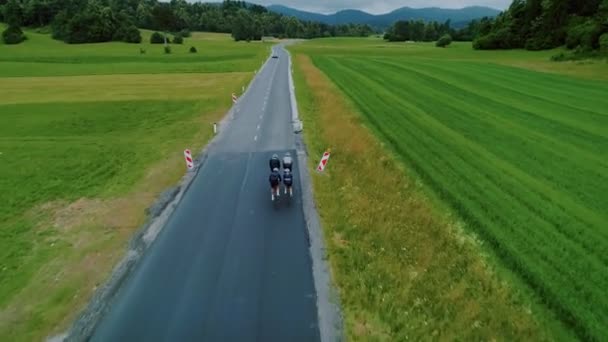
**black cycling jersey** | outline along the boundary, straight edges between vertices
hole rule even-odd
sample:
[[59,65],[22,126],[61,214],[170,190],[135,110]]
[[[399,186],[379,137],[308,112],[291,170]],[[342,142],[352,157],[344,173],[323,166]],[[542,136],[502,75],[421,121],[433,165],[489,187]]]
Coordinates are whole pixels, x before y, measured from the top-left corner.
[[271,171],[275,169],[275,168],[280,169],[281,167],[281,161],[278,159],[270,159],[269,163],[270,169]]

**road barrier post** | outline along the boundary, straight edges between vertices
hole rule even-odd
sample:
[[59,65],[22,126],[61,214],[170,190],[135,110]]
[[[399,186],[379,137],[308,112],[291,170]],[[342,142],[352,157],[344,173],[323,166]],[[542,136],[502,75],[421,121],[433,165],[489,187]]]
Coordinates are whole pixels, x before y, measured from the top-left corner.
[[330,156],[330,152],[332,152],[328,149],[323,155],[321,160],[317,168],[318,173],[319,172],[323,172],[328,162]]
[[194,166],[192,157],[191,152],[188,148],[184,151],[184,155],[186,163],[188,170],[192,170]]

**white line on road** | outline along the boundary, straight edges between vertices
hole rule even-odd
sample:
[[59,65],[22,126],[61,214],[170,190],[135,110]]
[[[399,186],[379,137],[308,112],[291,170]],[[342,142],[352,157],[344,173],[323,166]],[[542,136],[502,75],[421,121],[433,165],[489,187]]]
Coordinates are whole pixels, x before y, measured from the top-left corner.
[[254,141],[257,141],[258,137],[257,134],[254,138]]
[[[261,129],[260,128],[260,125],[257,125],[257,130]],[[1,153],[0,152],[0,154],[1,154]]]

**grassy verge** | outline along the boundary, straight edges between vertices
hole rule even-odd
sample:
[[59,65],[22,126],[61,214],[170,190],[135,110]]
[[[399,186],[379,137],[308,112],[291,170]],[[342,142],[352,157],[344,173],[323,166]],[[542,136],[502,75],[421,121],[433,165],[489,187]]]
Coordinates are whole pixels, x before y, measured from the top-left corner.
[[[176,183],[184,173],[183,148],[198,150],[212,137],[211,124],[219,119],[230,107],[230,92],[238,92],[253,76],[253,70],[259,66],[267,54],[267,45],[253,43],[244,56],[242,46],[231,42],[227,35],[194,34],[198,50],[214,49],[213,54],[230,56],[220,73],[182,73],[182,66],[191,63],[203,65],[215,62],[189,55],[179,56],[181,46],[168,57],[150,51],[140,57],[138,45],[108,43],[70,46],[51,40],[49,36],[28,32],[28,41],[16,47],[0,45],[0,58],[14,60],[9,68],[0,62],[0,214],[0,341],[33,341],[64,331],[123,254],[126,243],[134,232],[145,220],[145,210],[162,191]],[[126,62],[134,57],[141,59],[136,63]],[[157,68],[159,58],[163,58],[161,69]],[[44,56],[55,58],[51,63]]]
[[[608,276],[606,272],[608,236],[605,226],[608,204],[606,175],[608,171],[608,117],[605,112],[608,101],[602,94],[608,92],[606,81],[588,79],[585,73],[576,78],[559,74],[558,68],[550,73],[528,70],[539,54],[515,51],[488,59],[487,54],[476,51],[429,49],[423,44],[404,45],[400,48],[390,44],[371,46],[367,40],[349,42],[357,52],[342,52],[338,49],[318,49],[319,42],[304,43],[296,49],[310,55],[315,65],[327,75],[354,104],[363,121],[424,184],[430,193],[466,224],[467,229],[478,234],[506,277],[533,302],[538,304],[541,320],[558,322],[582,339],[602,340],[606,333],[605,315],[608,305],[603,289],[608,286]],[[526,65],[523,69],[501,64]]]
[[298,104],[306,129],[305,137],[311,156],[311,168],[326,147],[331,147],[333,152],[326,174],[313,174],[315,195],[322,221],[333,275],[339,289],[346,325],[346,334],[349,340],[420,340],[429,338],[447,340],[542,340],[550,338],[549,328],[537,322],[529,305],[506,284],[502,283],[480,255],[479,241],[463,232],[460,224],[440,213],[422,192],[421,187],[387,151],[386,147],[364,127],[362,117],[331,82],[315,67],[307,56],[297,53],[294,68]]

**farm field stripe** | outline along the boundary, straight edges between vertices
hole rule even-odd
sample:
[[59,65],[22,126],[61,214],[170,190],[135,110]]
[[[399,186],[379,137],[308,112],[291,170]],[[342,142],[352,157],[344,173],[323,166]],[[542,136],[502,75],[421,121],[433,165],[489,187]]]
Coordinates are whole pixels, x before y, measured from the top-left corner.
[[[542,124],[547,126],[547,124],[572,130],[581,130],[584,126],[587,134],[583,135],[580,140],[583,143],[590,139],[595,143],[606,144],[606,132],[598,127],[597,125],[608,124],[608,119],[605,119],[596,113],[586,114],[580,110],[574,111],[585,118],[585,120],[578,119],[576,120],[571,119],[573,113],[563,114],[563,106],[559,106],[554,108],[560,110],[551,115],[539,115],[539,109],[546,109],[546,105],[552,103],[548,102],[538,102],[535,106],[530,103],[531,94],[523,93],[506,86],[500,85],[494,85],[490,80],[475,78],[467,74],[459,73],[444,69],[439,73],[425,74],[432,77],[444,79],[448,75],[454,75],[451,81],[457,81],[457,83],[449,82],[453,86],[466,90],[470,93],[480,98],[478,94],[485,94],[484,98],[491,100],[496,104],[509,108],[518,110],[512,114],[522,117],[522,121],[528,123],[527,118],[538,119],[543,119]],[[382,63],[400,68],[418,72],[429,71],[429,69],[441,69],[436,66],[425,66],[421,68],[412,69],[401,63],[389,62],[383,61]],[[594,125],[590,125],[582,126],[584,121],[594,121],[593,118],[597,119]],[[475,87],[475,83],[479,84],[482,81],[484,85],[481,90]],[[559,116],[566,117],[567,121],[559,120],[555,120]],[[586,147],[593,147],[598,146],[595,144],[585,144]],[[467,88],[463,86],[464,81],[469,80]],[[496,101],[497,98],[503,99],[503,101]],[[513,99],[520,99],[515,103]],[[575,133],[571,136],[576,137]],[[510,93],[512,96],[506,96]],[[505,100],[511,100],[506,103]],[[541,128],[544,126],[536,126]]]
[[[591,167],[595,164],[579,159],[578,163],[572,163],[564,155],[555,153],[554,151],[566,152],[559,148],[546,148],[538,145],[535,149],[529,149],[525,154],[517,153],[513,146],[518,143],[518,139],[529,140],[525,145],[533,146],[535,141],[528,138],[537,134],[517,125],[515,130],[501,130],[495,129],[497,122],[501,122],[500,127],[516,124],[504,118],[504,116],[493,114],[489,111],[479,115],[473,115],[475,108],[468,104],[468,101],[453,98],[450,104],[446,107],[452,109],[451,115],[444,110],[443,121],[449,120],[451,128],[457,127],[474,132],[479,132],[478,137],[487,136],[484,146],[492,146],[492,150],[499,148],[505,140],[505,147],[498,151],[492,151],[503,156],[509,155],[512,162],[517,163],[528,160],[533,167],[540,160],[544,160],[543,167],[538,170],[545,180],[552,180],[556,175],[549,171],[557,171],[568,172],[561,175],[563,179],[567,180],[566,184],[580,183],[568,189],[573,196],[583,200],[590,206],[608,207],[608,203],[597,202],[596,198],[606,191],[597,186],[597,179],[602,179],[604,174],[608,174],[608,168],[598,165]],[[415,89],[410,89],[407,93],[418,93],[418,96],[413,96],[411,100],[429,111],[430,106],[429,102],[423,100],[423,95],[435,93],[438,98],[442,93],[450,91],[449,87],[444,91],[440,90],[441,86],[435,84],[425,88],[419,81]],[[581,192],[580,177],[581,173],[589,175],[582,180],[590,184]],[[478,122],[485,122],[492,123],[482,129],[472,129]],[[500,136],[504,137],[518,132],[517,139],[510,138],[506,139],[496,139]],[[454,113],[458,113],[463,116],[458,120],[454,120]],[[527,149],[523,145],[521,149]],[[405,85],[400,85],[402,89]],[[479,120],[474,119],[479,116]],[[395,78],[394,82],[399,81]]]
[[[591,217],[598,215],[594,212],[588,211],[587,209],[574,202],[570,204],[573,205],[581,210],[586,211],[579,219],[586,221]],[[540,193],[542,194],[548,192],[546,191],[551,191],[557,194],[556,190],[551,190],[551,187],[546,184],[542,186],[544,189]],[[377,70],[369,74],[369,77],[373,79],[375,77],[372,75],[377,75],[378,71]],[[601,217],[597,217],[596,224],[601,224],[603,219]],[[367,67],[364,65],[358,65],[357,68],[358,70],[362,70]],[[422,97],[420,96],[415,96],[410,99],[410,101],[415,101],[415,99]],[[428,103],[430,101],[421,101],[424,107],[424,103]],[[414,92],[418,91],[415,89],[410,89],[410,91]],[[546,200],[552,200],[549,197],[545,197]],[[402,90],[404,85],[399,85]],[[517,168],[511,167],[513,170]],[[423,93],[419,95],[424,95],[424,91]],[[530,177],[528,174],[526,177]]]

